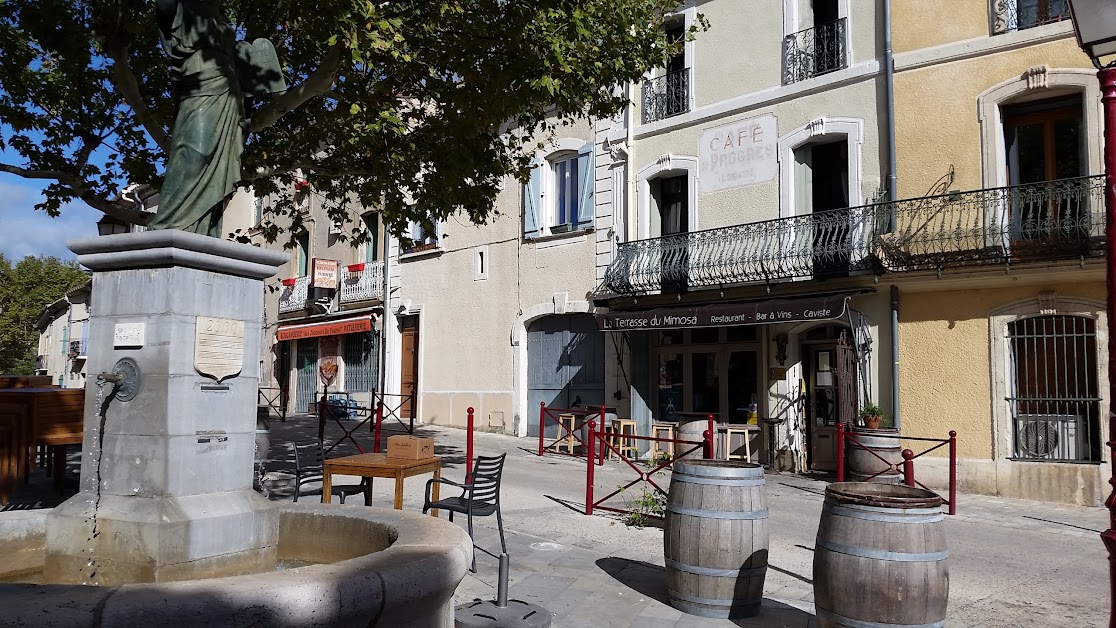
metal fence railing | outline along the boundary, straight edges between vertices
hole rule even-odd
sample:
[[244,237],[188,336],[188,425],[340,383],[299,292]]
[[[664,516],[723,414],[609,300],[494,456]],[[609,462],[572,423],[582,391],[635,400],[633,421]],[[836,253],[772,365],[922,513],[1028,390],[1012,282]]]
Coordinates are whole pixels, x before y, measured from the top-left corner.
[[685,113],[689,111],[690,77],[690,68],[684,68],[644,82],[642,88],[642,108],[643,123],[649,123]]
[[1068,0],[995,0],[992,6],[993,20],[993,34],[1001,34],[1035,27],[1047,24],[1071,19]]
[[788,85],[845,68],[848,64],[846,38],[846,18],[841,18],[835,21],[823,24],[788,35],[783,39],[783,82]]

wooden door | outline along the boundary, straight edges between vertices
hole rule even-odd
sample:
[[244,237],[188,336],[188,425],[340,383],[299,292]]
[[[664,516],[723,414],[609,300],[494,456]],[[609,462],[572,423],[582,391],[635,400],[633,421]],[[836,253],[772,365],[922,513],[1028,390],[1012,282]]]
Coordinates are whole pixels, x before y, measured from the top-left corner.
[[414,401],[418,388],[418,362],[419,340],[418,320],[417,316],[406,316],[401,321],[402,332],[401,351],[401,382],[400,391],[404,398],[401,406],[400,413],[402,418],[414,418],[415,405]]
[[814,346],[809,348],[810,354],[810,369],[808,381],[808,412],[810,432],[810,468],[816,470],[834,470],[836,466],[836,426],[839,414],[839,388],[837,378],[835,348],[831,346],[823,347]]

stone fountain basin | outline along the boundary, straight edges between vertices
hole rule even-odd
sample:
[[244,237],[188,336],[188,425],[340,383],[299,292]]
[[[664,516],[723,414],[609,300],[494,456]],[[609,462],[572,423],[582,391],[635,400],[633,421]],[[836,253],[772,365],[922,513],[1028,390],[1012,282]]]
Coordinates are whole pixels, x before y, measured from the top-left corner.
[[[131,627],[136,625],[215,628],[222,626],[369,626],[431,628],[453,626],[453,593],[464,576],[472,558],[472,543],[464,530],[448,522],[419,514],[361,506],[285,504],[276,507],[279,512],[278,559],[320,563],[291,569],[222,578],[102,587],[67,585],[0,584],[0,622],[7,626],[94,627]],[[45,557],[44,543],[47,511],[0,512],[0,575],[41,568]]]

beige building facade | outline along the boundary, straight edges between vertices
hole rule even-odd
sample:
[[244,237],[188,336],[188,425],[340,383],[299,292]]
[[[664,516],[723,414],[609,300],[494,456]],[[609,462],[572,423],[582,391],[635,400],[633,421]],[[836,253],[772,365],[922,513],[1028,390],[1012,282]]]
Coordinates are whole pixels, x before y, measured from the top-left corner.
[[[888,247],[888,262],[904,271],[889,275],[900,291],[900,352],[901,422],[903,435],[941,437],[951,429],[957,432],[961,490],[1099,506],[1105,496],[1109,402],[1107,395],[1107,314],[1105,310],[1100,100],[1096,72],[1076,45],[1066,3],[1020,0],[1001,2],[972,0],[947,4],[894,2],[895,104],[900,197],[938,196],[898,204],[896,212],[901,244]],[[945,459],[938,457],[922,464],[927,480],[939,485],[945,482]]]
[[35,324],[39,334],[39,339],[36,358],[36,375],[50,375],[53,384],[63,388],[84,388],[86,381],[86,347],[88,340],[89,320],[92,297],[91,283],[87,282],[67,292],[62,298],[45,307]]

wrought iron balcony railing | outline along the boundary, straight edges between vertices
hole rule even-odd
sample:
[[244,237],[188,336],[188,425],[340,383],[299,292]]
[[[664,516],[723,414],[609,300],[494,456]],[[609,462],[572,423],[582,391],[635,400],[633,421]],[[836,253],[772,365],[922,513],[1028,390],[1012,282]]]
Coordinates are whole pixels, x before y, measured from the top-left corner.
[[674,235],[619,244],[616,260],[606,270],[605,287],[616,295],[656,291],[676,292],[695,287],[839,274],[866,268],[870,261],[873,216],[862,208],[851,208]]
[[845,68],[848,64],[846,38],[846,17],[824,24],[785,36],[783,43],[783,82],[788,85]]
[[643,123],[646,124],[685,113],[689,111],[690,92],[690,69],[686,68],[681,70],[668,73],[660,77],[644,81],[642,89],[643,111]]
[[885,270],[898,271],[1081,258],[1103,255],[1104,235],[1104,175],[1098,175],[974,191],[950,193],[877,205],[878,226],[884,227],[893,213],[896,227],[889,234],[880,229],[875,255]]
[[353,265],[343,269],[341,275],[340,298],[343,304],[356,302],[382,299],[383,289],[383,272],[384,266],[382,260]]
[[289,285],[283,285],[279,300],[279,312],[283,313],[299,311],[310,307],[311,303],[309,289],[311,278],[309,275],[296,278],[293,283]]
[[1068,0],[993,0],[993,34],[1001,34],[1021,30],[1070,19],[1069,4]]
[[808,277],[823,278],[862,271],[899,272],[980,265],[1077,259],[1104,255],[1104,179],[1102,175],[999,188],[943,194],[673,235],[618,244],[615,260],[608,266],[600,295],[683,291],[687,289]]

